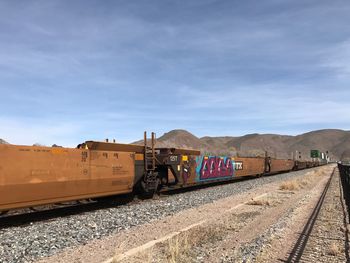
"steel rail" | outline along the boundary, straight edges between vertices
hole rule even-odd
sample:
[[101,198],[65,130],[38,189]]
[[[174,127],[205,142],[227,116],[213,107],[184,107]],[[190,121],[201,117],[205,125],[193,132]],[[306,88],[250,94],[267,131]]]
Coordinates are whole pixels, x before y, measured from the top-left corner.
[[321,195],[314,209],[302,231],[289,256],[287,260],[283,261],[286,262],[299,262],[303,254],[314,225],[316,221],[322,206],[324,202],[325,197],[329,188],[331,181],[334,175],[335,171],[335,167]]

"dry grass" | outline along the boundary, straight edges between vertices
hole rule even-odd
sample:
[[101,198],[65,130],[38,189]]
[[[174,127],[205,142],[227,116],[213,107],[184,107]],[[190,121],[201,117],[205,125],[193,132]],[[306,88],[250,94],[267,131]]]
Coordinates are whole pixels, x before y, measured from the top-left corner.
[[167,259],[169,263],[183,262],[187,261],[188,257],[188,253],[191,246],[190,246],[188,238],[188,233],[185,233],[181,236],[177,236],[169,240],[168,241],[168,254]]
[[309,184],[311,179],[308,177],[305,178],[298,181],[298,183],[300,188],[304,188]]
[[199,226],[181,234],[174,237],[168,240],[168,244],[165,248],[166,260],[170,263],[183,263],[191,261],[193,255],[191,253],[191,247],[200,245],[204,243],[211,242],[215,242],[218,238],[222,236],[222,229],[218,226]]
[[316,172],[317,171],[313,170],[308,172],[304,175],[308,176],[312,176],[316,174]]
[[317,176],[315,177],[329,175],[331,173],[332,169],[333,168],[325,167],[320,167],[316,169],[308,172],[304,175],[306,175],[306,177],[310,177]]
[[328,254],[334,256],[336,256],[340,254],[341,252],[341,250],[337,244],[333,242],[334,243],[331,243],[328,249]]
[[177,236],[174,238],[169,240],[168,243],[168,251],[169,253],[168,258],[168,262],[171,263],[175,263],[179,261],[180,253],[180,246],[179,237]]
[[[153,249],[151,248],[149,249],[147,249],[141,252],[132,258],[131,258],[130,262],[137,263],[151,263],[155,261],[153,261],[154,257]],[[120,262],[128,262],[129,259],[124,259]]]
[[221,238],[225,232],[224,225],[217,224],[213,225],[198,226],[193,228],[185,232],[182,232],[166,241],[157,244],[148,249],[141,251],[134,255],[127,258],[125,258],[121,252],[125,250],[124,244],[121,244],[117,249],[114,257],[112,263],[130,262],[137,263],[145,262],[149,263],[154,262],[185,263],[190,262],[193,258],[193,253],[191,249],[194,246],[199,246],[206,243],[214,243]]
[[270,206],[270,202],[266,200],[255,200],[253,199],[249,201],[245,204],[250,205],[266,206]]
[[311,173],[314,171],[310,172],[304,178],[300,178],[295,180],[284,182],[280,185],[279,189],[281,190],[290,191],[294,191],[299,189],[303,189],[313,181],[312,177],[318,174],[316,173]]
[[280,185],[279,189],[282,190],[286,190],[291,191],[298,190],[299,186],[298,188],[298,182],[296,181],[286,181],[288,182],[284,182]]
[[321,169],[323,170],[318,170],[314,172],[316,173],[313,173],[313,176],[324,176],[329,173],[328,171]]

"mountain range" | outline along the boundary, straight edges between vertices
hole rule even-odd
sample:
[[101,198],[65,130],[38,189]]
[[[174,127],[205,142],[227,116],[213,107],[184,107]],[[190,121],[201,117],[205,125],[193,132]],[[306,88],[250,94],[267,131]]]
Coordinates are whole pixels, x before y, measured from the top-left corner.
[[[200,150],[204,154],[238,156],[264,156],[266,151],[270,157],[281,158],[294,158],[306,160],[310,159],[310,150],[318,150],[322,152],[328,152],[330,157],[334,160],[346,159],[350,159],[350,131],[335,129],[331,129],[317,130],[294,136],[289,135],[269,134],[261,134],[255,133],[242,136],[228,136],[214,137],[206,136],[200,138],[185,130],[177,129],[166,133],[157,139],[156,143],[156,147],[168,147],[192,149]],[[143,144],[143,139],[133,143],[138,144]],[[0,138],[0,144],[6,144],[8,143]]]
[[[243,156],[264,156],[265,152],[270,156],[278,158],[298,158],[306,160],[310,159],[310,151],[314,149],[323,152],[328,152],[333,160],[339,160],[345,154],[350,153],[350,131],[335,129],[331,129],[317,130],[294,136],[289,135],[267,134],[259,134],[257,133],[234,137],[230,136],[214,137],[206,136],[200,138],[185,130],[171,130],[157,139],[156,147],[169,147],[195,149],[201,150],[202,153],[220,155]],[[143,141],[138,141],[134,143],[140,144]]]

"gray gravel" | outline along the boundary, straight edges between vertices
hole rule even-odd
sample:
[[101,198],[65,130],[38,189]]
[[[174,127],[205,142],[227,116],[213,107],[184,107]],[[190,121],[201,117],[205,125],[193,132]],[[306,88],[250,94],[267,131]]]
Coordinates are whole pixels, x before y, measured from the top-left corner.
[[270,242],[275,236],[280,236],[284,229],[286,228],[288,221],[297,208],[309,198],[308,195],[298,202],[296,206],[289,209],[279,218],[277,222],[272,225],[268,228],[260,235],[249,243],[245,244],[239,248],[239,251],[233,258],[227,257],[222,258],[221,262],[237,262],[238,259],[241,259],[242,262],[255,262],[258,255],[265,247],[271,248]]
[[301,176],[309,170],[300,171],[236,182],[229,184],[215,186],[194,191],[191,191],[145,201],[141,202],[133,202],[126,205],[74,215],[62,218],[58,218],[20,227],[12,227],[0,230],[0,262],[31,262],[39,258],[55,254],[61,250],[70,247],[85,244],[93,239],[97,239],[128,228],[178,213],[179,211],[209,203],[222,198],[242,193],[246,191],[271,182],[284,180],[293,177]]

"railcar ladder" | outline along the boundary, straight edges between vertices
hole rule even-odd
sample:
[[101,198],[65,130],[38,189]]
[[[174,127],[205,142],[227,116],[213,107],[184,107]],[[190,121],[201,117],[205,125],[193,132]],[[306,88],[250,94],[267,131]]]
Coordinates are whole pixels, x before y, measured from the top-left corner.
[[152,132],[151,139],[151,146],[148,146],[147,138],[147,134],[148,133],[144,132],[144,164],[145,172],[151,171],[155,171],[155,164],[156,160],[155,153],[155,134],[156,133]]
[[149,189],[156,188],[157,186],[157,173],[155,172],[156,168],[156,167],[155,144],[156,140],[154,131],[153,133],[152,131],[151,138],[151,146],[148,145],[147,138],[147,134],[145,130],[144,135],[144,173],[145,175],[144,180],[146,184]]

